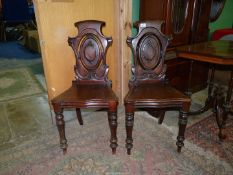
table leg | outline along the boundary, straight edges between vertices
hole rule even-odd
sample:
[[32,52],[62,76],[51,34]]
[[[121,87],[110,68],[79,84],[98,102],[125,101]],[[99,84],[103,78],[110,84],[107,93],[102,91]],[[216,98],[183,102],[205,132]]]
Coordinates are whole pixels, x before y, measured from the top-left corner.
[[208,85],[208,97],[206,101],[209,101],[212,95],[212,93],[214,85],[214,81],[215,67],[213,66],[209,69],[211,69],[210,77]]
[[200,109],[196,111],[191,111],[187,114],[190,115],[197,115],[202,113],[206,111],[212,107],[213,106],[214,96],[212,92],[213,92],[214,82],[215,67],[213,66],[209,69],[211,69],[211,71],[208,84],[208,96],[205,102],[205,105]]
[[224,107],[226,111],[226,112],[230,112],[231,106],[231,98],[233,87],[233,69],[231,72],[231,76],[229,81],[227,94],[226,99],[226,103],[225,101]]
[[233,71],[231,71],[231,77],[228,85],[228,89],[226,99],[224,104],[222,105],[221,101],[217,103],[215,109],[216,107],[216,118],[217,124],[219,128],[219,136],[220,140],[222,140],[226,138],[226,135],[224,135],[222,130],[224,129],[228,115],[230,111],[231,107],[230,102],[231,104],[231,97],[233,85]]

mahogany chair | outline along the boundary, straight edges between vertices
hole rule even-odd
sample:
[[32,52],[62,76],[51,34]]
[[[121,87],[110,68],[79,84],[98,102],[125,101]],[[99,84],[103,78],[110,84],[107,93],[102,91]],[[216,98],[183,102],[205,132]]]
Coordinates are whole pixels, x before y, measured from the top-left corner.
[[117,126],[117,111],[118,99],[111,87],[111,82],[108,78],[108,72],[109,68],[106,64],[106,52],[108,48],[112,42],[112,38],[103,36],[102,31],[102,27],[106,24],[101,21],[88,20],[75,23],[75,25],[78,29],[78,34],[76,37],[68,39],[68,43],[72,48],[74,52],[76,59],[76,65],[74,66],[75,76],[76,80],[72,82],[72,86],[67,90],[63,93],[52,100],[52,104],[56,115],[56,123],[58,128],[60,139],[60,146],[63,150],[64,153],[66,153],[67,147],[67,140],[65,136],[65,125],[63,113],[63,108],[75,108],[78,120],[80,125],[83,125],[83,122],[80,109],[83,108],[94,108],[103,109],[108,112],[108,119],[111,133],[110,144],[111,149],[113,154],[115,154],[117,145],[117,138],[116,134]]
[[159,117],[158,123],[162,124],[164,117],[165,111],[172,110],[179,110],[180,113],[179,118],[179,130],[176,144],[178,148],[178,152],[180,152],[183,145],[184,137],[185,130],[187,122],[187,112],[189,111],[190,103],[190,98],[186,96],[180,92],[170,86],[166,80],[165,76],[166,70],[166,66],[164,63],[164,56],[170,39],[160,32],[162,21],[146,21],[144,22],[136,23],[135,25],[138,30],[138,34],[134,37],[127,37],[127,43],[132,50],[134,58],[134,61],[132,67],[132,80],[129,81],[129,91],[125,97],[124,101],[126,116],[125,125],[126,123],[126,135],[127,133],[126,143],[127,153],[131,155],[131,150],[133,146],[132,131],[133,131],[134,117],[135,110],[143,110],[147,111],[155,117]]

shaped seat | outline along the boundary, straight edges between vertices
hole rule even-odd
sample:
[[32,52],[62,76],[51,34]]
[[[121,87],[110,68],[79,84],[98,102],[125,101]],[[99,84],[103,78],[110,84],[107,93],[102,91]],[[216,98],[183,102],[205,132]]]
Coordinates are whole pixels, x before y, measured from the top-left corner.
[[178,152],[180,152],[183,145],[184,137],[185,130],[187,122],[187,114],[189,110],[190,104],[190,98],[172,87],[168,83],[165,76],[166,70],[166,66],[164,63],[164,58],[167,46],[169,42],[169,38],[161,33],[161,29],[162,21],[147,21],[141,22],[135,24],[138,30],[138,34],[134,37],[127,37],[127,43],[132,50],[134,58],[132,66],[132,78],[129,82],[129,91],[125,97],[124,101],[126,116],[125,122],[126,126],[126,143],[127,153],[131,155],[131,150],[133,146],[133,142],[132,135],[134,120],[134,114],[136,110],[144,110],[149,112],[152,116],[160,118],[158,120],[159,124],[162,124],[164,117],[165,111],[172,110],[179,110],[180,113],[179,118],[179,130],[176,144],[178,148]]
[[78,120],[80,125],[83,125],[83,120],[81,114],[81,108],[96,108],[108,111],[108,119],[110,128],[111,136],[110,141],[110,145],[113,155],[116,151],[117,143],[116,128],[117,130],[117,111],[118,99],[111,87],[111,82],[108,78],[108,67],[106,64],[106,52],[108,48],[112,42],[112,38],[104,37],[101,30],[105,23],[101,21],[88,20],[75,23],[75,25],[78,29],[78,35],[74,38],[69,38],[68,41],[74,52],[76,59],[75,72],[75,76],[76,80],[72,82],[72,86],[67,90],[63,93],[51,100],[56,116],[56,122],[58,129],[60,137],[60,146],[63,150],[64,154],[67,149],[67,140],[65,136],[65,125],[63,113],[63,109],[68,108],[75,108]]

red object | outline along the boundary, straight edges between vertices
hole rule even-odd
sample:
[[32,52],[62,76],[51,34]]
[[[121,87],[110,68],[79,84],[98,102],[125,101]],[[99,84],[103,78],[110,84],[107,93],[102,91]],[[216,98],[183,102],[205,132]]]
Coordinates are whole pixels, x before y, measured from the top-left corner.
[[218,40],[222,38],[223,36],[231,34],[233,35],[233,29],[231,28],[227,28],[229,29],[220,29],[215,31],[212,35],[212,40]]

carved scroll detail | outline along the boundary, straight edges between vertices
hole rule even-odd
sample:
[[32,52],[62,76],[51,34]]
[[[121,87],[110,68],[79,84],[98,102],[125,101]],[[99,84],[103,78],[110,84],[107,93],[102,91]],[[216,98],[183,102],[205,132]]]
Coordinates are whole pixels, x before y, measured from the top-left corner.
[[137,24],[138,30],[139,30],[137,36],[133,37],[128,37],[127,39],[127,43],[131,48],[133,52],[134,59],[134,63],[132,66],[132,78],[129,84],[130,87],[136,85],[141,82],[144,81],[162,81],[165,79],[166,65],[164,65],[164,59],[165,51],[167,47],[169,39],[169,38],[161,33],[161,26],[162,22],[160,21],[146,21],[145,23],[141,22]]

